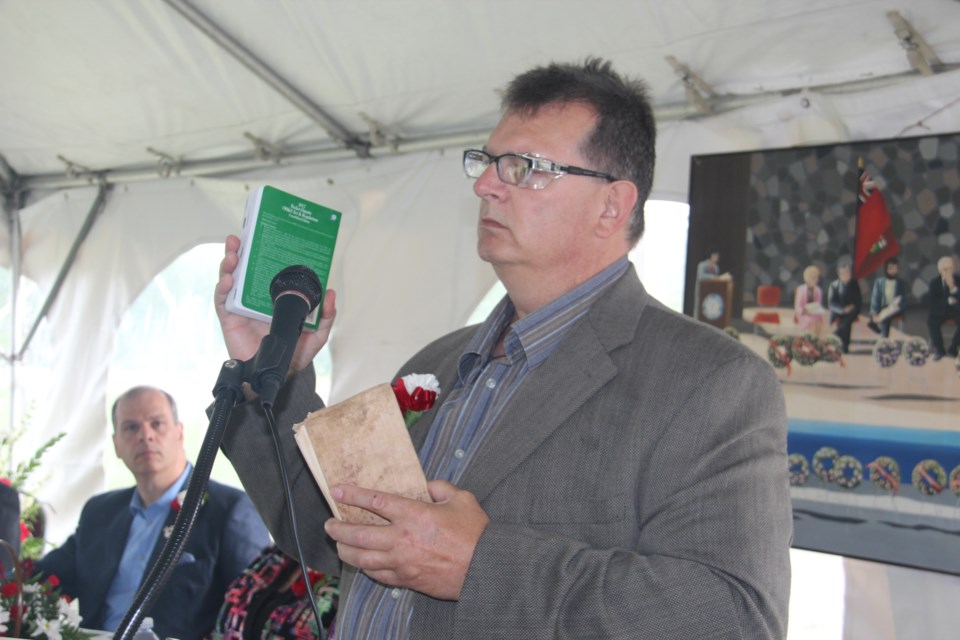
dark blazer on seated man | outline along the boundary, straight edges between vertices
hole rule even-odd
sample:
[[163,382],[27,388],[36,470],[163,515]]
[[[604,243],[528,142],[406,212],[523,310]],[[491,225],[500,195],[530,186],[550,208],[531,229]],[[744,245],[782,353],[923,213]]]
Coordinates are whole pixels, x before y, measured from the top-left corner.
[[[114,406],[114,442],[117,452],[137,478],[137,486],[96,495],[84,505],[76,532],[63,544],[39,561],[36,569],[59,578],[63,594],[78,598],[83,627],[115,631],[166,541],[177,514],[178,494],[186,488],[192,468],[185,458],[182,441],[182,424],[177,420],[175,402],[161,390],[139,386],[123,394]],[[154,631],[160,636],[188,640],[204,638],[213,628],[228,586],[269,542],[268,532],[245,492],[211,481],[182,555],[169,580],[146,615],[154,619]]]
[[[21,529],[20,528],[20,504],[18,491],[7,484],[0,483],[0,537],[11,545],[15,553],[19,554]],[[0,550],[0,562],[5,572],[12,568],[12,562],[7,553]]]

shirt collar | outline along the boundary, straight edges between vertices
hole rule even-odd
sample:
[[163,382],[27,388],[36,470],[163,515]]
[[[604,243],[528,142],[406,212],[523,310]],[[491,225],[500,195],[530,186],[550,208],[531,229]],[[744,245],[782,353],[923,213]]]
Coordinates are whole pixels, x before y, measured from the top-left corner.
[[174,483],[164,492],[157,501],[148,506],[144,505],[138,490],[134,487],[133,493],[130,503],[130,508],[131,512],[134,516],[145,513],[147,510],[162,509],[169,509],[174,498],[179,494],[190,475],[193,468],[192,464],[188,461],[184,470]]
[[507,359],[513,363],[525,357],[530,368],[538,366],[548,357],[566,334],[573,322],[587,312],[597,298],[605,291],[626,271],[630,264],[628,257],[624,256],[572,290],[514,323],[510,323],[515,314],[515,308],[508,295],[503,298],[480,326],[461,356],[458,367],[459,379],[466,383],[471,371],[489,361],[500,336],[504,334],[504,348]]

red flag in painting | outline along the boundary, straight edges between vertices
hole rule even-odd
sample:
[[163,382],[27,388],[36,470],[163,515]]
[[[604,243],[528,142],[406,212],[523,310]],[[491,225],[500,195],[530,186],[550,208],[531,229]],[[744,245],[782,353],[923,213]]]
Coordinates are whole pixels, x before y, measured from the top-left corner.
[[859,279],[865,278],[881,267],[886,260],[897,255],[900,248],[893,231],[891,219],[883,197],[876,185],[865,171],[859,170],[859,194],[855,233],[854,278]]

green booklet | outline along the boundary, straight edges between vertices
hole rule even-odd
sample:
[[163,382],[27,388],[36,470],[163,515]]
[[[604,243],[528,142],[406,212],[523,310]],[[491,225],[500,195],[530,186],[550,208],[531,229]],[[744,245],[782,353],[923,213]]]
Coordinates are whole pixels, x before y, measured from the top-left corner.
[[[242,231],[238,265],[234,272],[234,285],[227,298],[225,307],[229,311],[269,322],[273,311],[273,303],[270,296],[270,284],[277,273],[288,266],[303,265],[313,270],[320,279],[325,293],[342,213],[269,186],[263,186],[248,196]],[[304,329],[316,330],[319,320],[322,303],[306,318]]]

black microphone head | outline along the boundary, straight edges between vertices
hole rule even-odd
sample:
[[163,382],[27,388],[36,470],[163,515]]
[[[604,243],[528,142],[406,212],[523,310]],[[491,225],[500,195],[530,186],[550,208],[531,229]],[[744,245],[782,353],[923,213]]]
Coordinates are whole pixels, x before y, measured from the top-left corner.
[[314,310],[322,299],[323,291],[323,285],[315,272],[308,267],[301,265],[293,265],[283,269],[271,280],[270,289],[271,301],[275,303],[278,297],[286,293],[296,293],[306,300],[309,306],[308,313]]

